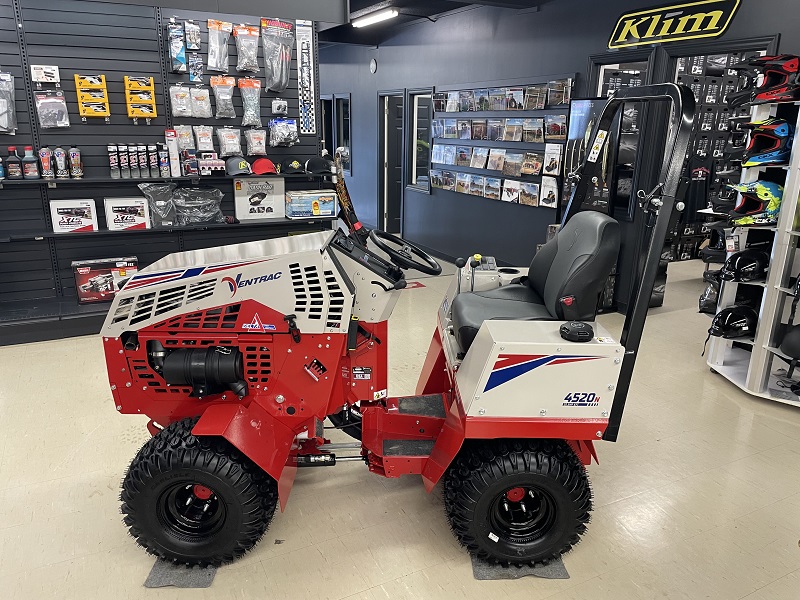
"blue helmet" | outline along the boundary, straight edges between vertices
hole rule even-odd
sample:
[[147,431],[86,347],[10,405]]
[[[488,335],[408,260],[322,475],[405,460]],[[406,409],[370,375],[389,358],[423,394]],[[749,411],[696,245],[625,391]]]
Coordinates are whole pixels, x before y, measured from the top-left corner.
[[742,166],[746,167],[788,164],[790,157],[794,131],[792,126],[783,119],[769,117],[766,121],[745,125],[752,130],[749,144],[742,159]]

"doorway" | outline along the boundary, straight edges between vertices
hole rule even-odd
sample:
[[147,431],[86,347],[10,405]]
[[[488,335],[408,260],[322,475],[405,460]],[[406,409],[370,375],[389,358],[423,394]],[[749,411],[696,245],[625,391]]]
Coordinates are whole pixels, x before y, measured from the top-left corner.
[[379,227],[388,232],[397,234],[401,234],[403,177],[402,163],[403,153],[403,132],[404,112],[403,93],[379,93],[379,169],[378,196],[379,200],[378,213]]
[[333,156],[336,149],[334,146],[335,142],[333,135],[333,102],[332,97],[328,96],[329,97],[321,97],[320,102],[322,117],[323,133],[321,142],[322,148],[327,149],[331,156]]

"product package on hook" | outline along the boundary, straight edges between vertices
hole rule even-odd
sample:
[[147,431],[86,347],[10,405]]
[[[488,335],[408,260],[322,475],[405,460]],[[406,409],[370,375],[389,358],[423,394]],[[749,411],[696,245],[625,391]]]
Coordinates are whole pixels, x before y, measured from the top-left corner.
[[194,133],[196,140],[196,150],[201,151],[214,151],[213,138],[213,126],[204,126],[200,125],[193,127]]
[[173,198],[176,209],[176,217],[177,225],[181,226],[205,223],[221,223],[226,221],[220,209],[220,205],[224,195],[219,189],[208,187],[199,187],[197,188],[179,188],[174,191]]
[[172,117],[193,117],[191,97],[189,88],[184,87],[180,85],[172,85],[169,89],[172,112]]
[[190,90],[192,112],[192,116],[196,118],[213,118],[213,113],[211,105],[209,89],[204,87],[197,87]]
[[189,76],[190,82],[198,83],[203,81],[203,63],[201,55],[196,52],[189,53]]
[[173,193],[177,186],[175,183],[143,183],[138,186],[143,195],[147,198],[150,211],[151,226],[154,228],[159,228],[174,227],[176,218],[176,208],[173,198]]
[[281,146],[291,146],[297,144],[299,141],[298,127],[296,119],[279,118],[269,120],[270,138],[270,146],[274,147]]
[[15,105],[15,83],[13,75],[9,73],[0,73],[0,133],[10,134],[14,135],[17,128],[17,123]]
[[209,19],[208,22],[209,47],[208,54],[208,70],[218,72],[227,73],[229,68],[228,41],[233,28],[233,23]]
[[261,129],[252,129],[244,131],[247,144],[247,156],[262,155],[266,155],[266,144],[267,134],[265,130]]
[[293,45],[295,38],[294,23],[277,19],[261,18],[261,25],[262,43],[264,50],[266,81],[265,88],[277,92],[282,92],[288,87]]
[[201,46],[200,27],[194,20],[188,20],[184,22],[185,41],[187,50],[200,50]]
[[167,24],[169,54],[170,58],[171,70],[174,73],[185,73],[187,69],[186,49],[184,39],[184,27],[179,23],[172,22]]
[[261,81],[257,79],[245,78],[238,79],[238,86],[242,95],[243,113],[242,126],[252,126],[259,127],[262,125],[261,116],[260,95],[261,91]]
[[220,157],[225,158],[231,156],[242,156],[241,139],[241,133],[240,129],[235,129],[226,127],[217,129],[217,135],[220,146]]
[[216,107],[216,113],[215,117],[218,119],[227,118],[236,118],[235,109],[233,103],[233,93],[236,82],[234,77],[216,76],[212,76],[210,82],[215,97]]
[[195,141],[193,135],[192,126],[186,125],[177,125],[173,128],[177,134],[178,150],[181,151],[189,149],[196,149]]
[[35,91],[34,98],[40,127],[44,129],[59,128],[65,128],[70,126],[70,122],[65,98],[63,92],[58,90]]
[[236,70],[242,72],[252,72],[256,73],[259,71],[258,58],[258,50],[259,30],[258,26],[246,25],[238,25],[233,28],[233,34],[235,38],[237,51],[237,63]]

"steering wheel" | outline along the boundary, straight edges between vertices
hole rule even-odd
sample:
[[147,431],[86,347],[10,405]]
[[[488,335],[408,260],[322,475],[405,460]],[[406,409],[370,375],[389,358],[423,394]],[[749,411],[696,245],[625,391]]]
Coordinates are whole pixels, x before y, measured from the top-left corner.
[[[394,264],[401,268],[408,269],[414,269],[426,274],[435,276],[441,274],[442,269],[440,264],[435,259],[415,245],[399,237],[381,230],[371,229],[369,236],[370,240],[379,248],[388,254]],[[423,262],[417,261],[414,257],[421,258]]]

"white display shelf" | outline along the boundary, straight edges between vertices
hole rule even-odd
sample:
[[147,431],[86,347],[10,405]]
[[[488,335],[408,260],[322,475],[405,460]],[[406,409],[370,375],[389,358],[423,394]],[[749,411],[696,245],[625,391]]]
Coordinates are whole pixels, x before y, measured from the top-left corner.
[[[723,365],[711,365],[711,370],[722,376],[748,394],[769,400],[800,407],[800,398],[789,390],[778,386],[779,377],[770,374],[764,392],[756,392],[748,388],[746,380],[749,364],[751,360],[751,352],[737,348],[728,348]],[[780,355],[778,349],[770,348],[769,351]]]

